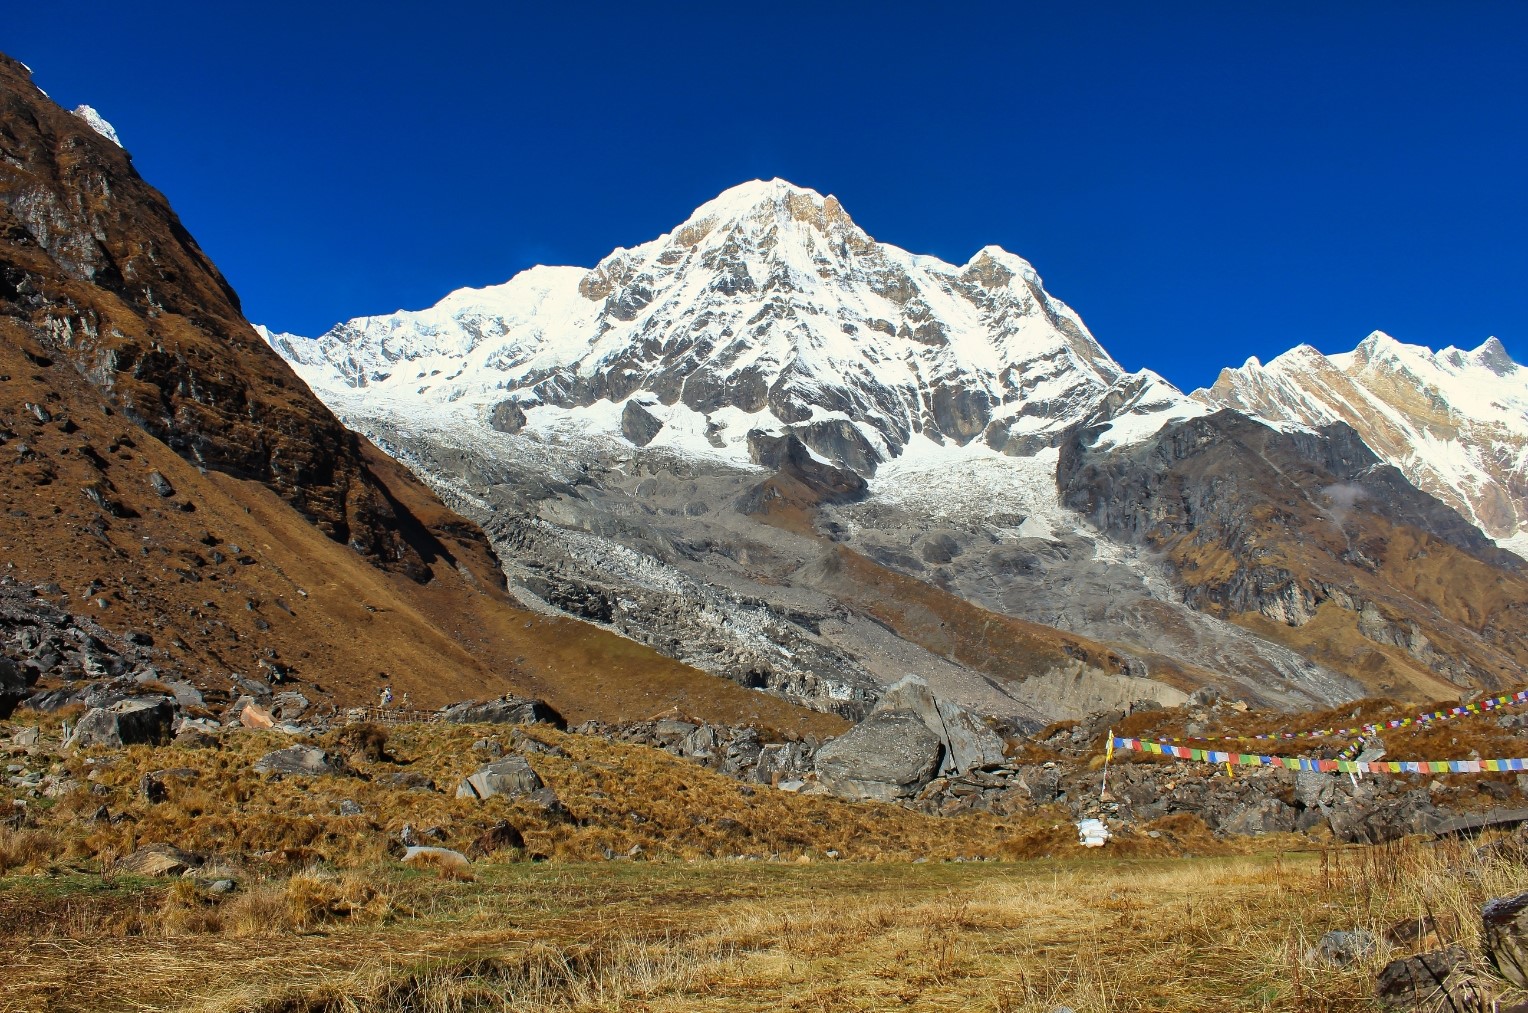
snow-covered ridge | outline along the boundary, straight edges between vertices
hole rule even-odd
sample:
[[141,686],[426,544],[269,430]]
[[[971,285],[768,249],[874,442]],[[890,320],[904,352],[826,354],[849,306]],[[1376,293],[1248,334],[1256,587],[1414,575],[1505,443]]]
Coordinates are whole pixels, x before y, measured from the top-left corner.
[[91,106],[86,104],[82,104],[73,109],[73,114],[81,119],[99,134],[120,148],[122,144],[114,127]]
[[[1005,453],[1027,455],[1056,444],[1071,424],[1094,415],[1116,384],[1136,382],[1105,352],[1070,308],[1045,292],[1033,267],[1022,258],[990,245],[959,266],[876,242],[852,221],[836,198],[778,180],[745,182],[704,204],[671,232],[630,249],[618,248],[593,268],[535,267],[498,286],[454,291],[432,308],[353,319],[311,342],[289,335],[265,335],[322,397],[363,391],[421,412],[448,412],[513,431],[579,426],[736,460],[746,460],[748,431],[792,431],[819,455],[867,474],[901,454],[915,436],[953,447],[979,442]],[[1177,412],[1179,417],[1203,410],[1158,378],[1151,378],[1162,398],[1127,428],[1131,439],[1151,434]]]
[[1515,363],[1495,337],[1468,351],[1451,346],[1438,351],[1401,342],[1376,330],[1350,352],[1327,356],[1305,343],[1263,365],[1253,358],[1241,367],[1223,370],[1213,387],[1194,392],[1195,399],[1238,409],[1275,425],[1314,428],[1340,421],[1352,425],[1379,456],[1398,467],[1414,484],[1448,502],[1504,547],[1522,553],[1528,550],[1528,384],[1528,373]]

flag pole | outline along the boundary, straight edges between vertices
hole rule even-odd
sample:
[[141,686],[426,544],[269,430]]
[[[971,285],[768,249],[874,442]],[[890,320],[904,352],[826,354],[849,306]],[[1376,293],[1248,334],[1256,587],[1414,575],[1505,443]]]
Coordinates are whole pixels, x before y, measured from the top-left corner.
[[1104,800],[1107,790],[1107,776],[1114,749],[1114,736],[1110,727],[1108,734],[1105,762],[1100,790],[1100,800]]

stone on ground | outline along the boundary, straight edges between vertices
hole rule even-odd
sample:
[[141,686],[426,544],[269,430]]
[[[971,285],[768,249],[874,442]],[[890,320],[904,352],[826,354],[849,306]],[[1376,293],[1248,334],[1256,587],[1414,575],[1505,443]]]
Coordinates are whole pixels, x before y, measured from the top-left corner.
[[342,761],[315,747],[294,746],[275,751],[262,756],[253,767],[257,772],[287,776],[315,776],[346,775],[348,771]]

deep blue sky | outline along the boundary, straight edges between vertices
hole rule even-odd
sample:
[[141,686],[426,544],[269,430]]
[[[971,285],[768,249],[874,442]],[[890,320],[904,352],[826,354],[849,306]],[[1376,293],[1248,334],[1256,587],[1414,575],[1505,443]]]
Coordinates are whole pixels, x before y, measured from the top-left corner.
[[1528,344],[1528,4],[1461,0],[1316,3],[965,4],[953,13],[925,3],[771,4],[365,4],[345,13],[314,3],[18,3],[4,16],[0,47],[33,67],[37,83],[67,107],[88,101],[117,127],[140,172],[162,191],[242,295],[250,319],[309,335],[351,316],[427,306],[455,287],[495,283],[536,262],[591,265],[616,246],[636,245],[674,226],[702,201],[747,178],[780,176],[837,196],[875,238],[959,263],[990,242],[1025,256],[1127,368],[1152,367],[1187,389],[1211,381],[1220,367],[1307,341],[1328,352],[1347,350],[1375,327],[1417,344],[1473,346],[1494,332],[1523,361]]

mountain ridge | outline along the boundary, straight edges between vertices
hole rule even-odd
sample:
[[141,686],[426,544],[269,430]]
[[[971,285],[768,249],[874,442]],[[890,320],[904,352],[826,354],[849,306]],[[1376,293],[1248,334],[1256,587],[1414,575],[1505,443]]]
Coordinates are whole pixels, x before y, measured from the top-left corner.
[[1097,404],[1125,374],[1066,304],[1046,294],[1030,263],[995,246],[985,247],[960,266],[877,243],[855,225],[836,199],[777,180],[740,184],[703,205],[671,232],[632,248],[618,248],[591,269],[537,267],[489,289],[458,289],[427,310],[355,319],[308,343],[289,335],[263,333],[318,388],[364,388],[396,398],[525,416],[531,429],[555,426],[601,402],[621,405],[634,398],[662,407],[654,440],[743,460],[750,429],[793,433],[821,456],[867,475],[918,436],[963,447],[977,440],[1006,453],[1025,453],[1057,442],[1074,415]]
[[[914,659],[966,705],[1030,714],[1096,701],[1175,700],[1200,680],[1275,706],[1325,704],[1375,691],[1425,697],[1455,685],[1496,685],[1518,651],[1511,632],[1458,625],[1438,589],[1412,583],[1393,595],[1365,571],[1388,568],[1406,582],[1407,561],[1378,550],[1391,540],[1512,572],[1516,567],[1432,497],[1370,473],[1382,466],[1340,419],[1279,443],[1289,424],[1227,413],[1213,400],[1191,398],[1148,369],[1126,374],[1023,259],[989,246],[959,266],[874,243],[833,199],[773,180],[742,185],[703,205],[681,225],[650,242],[614,251],[593,268],[535,268],[488,290],[459,290],[429,310],[355,320],[312,342],[264,332],[348,423],[372,435],[494,532],[517,593],[581,615],[718,672],[789,693],[828,693],[812,705],[834,709],[847,672],[854,698]],[[1090,640],[1074,693],[1035,670],[999,686],[985,681],[979,650],[932,632],[953,622],[969,631],[1034,617],[1050,628],[1032,650],[1037,658],[1074,636]],[[943,471],[967,476],[954,514],[910,485]],[[721,625],[687,624],[678,585],[740,595],[706,600]],[[1356,624],[1343,654],[1311,639],[1334,621],[1326,601]],[[797,562],[836,554],[866,567],[855,582]],[[1217,511],[1227,502],[1270,525],[1263,545],[1240,518]],[[774,629],[778,656],[727,629]],[[1331,556],[1303,564],[1298,545],[1318,534]],[[598,563],[616,545],[644,563],[610,569]],[[1326,487],[1385,490],[1349,504]],[[1389,662],[1408,673],[1386,680],[1373,669]],[[1458,660],[1430,646],[1433,637],[1457,647]],[[908,576],[952,597],[926,598]]]
[[1239,409],[1278,427],[1299,426],[1313,428],[1339,421],[1354,427],[1372,449],[1421,488],[1447,502],[1503,546],[1521,555],[1528,550],[1528,376],[1493,336],[1471,351],[1449,346],[1437,352],[1423,346],[1405,344],[1380,331],[1374,331],[1348,353],[1324,355],[1308,344],[1299,345],[1264,365],[1253,358],[1241,367],[1224,369],[1213,386],[1193,392],[1195,400]]

